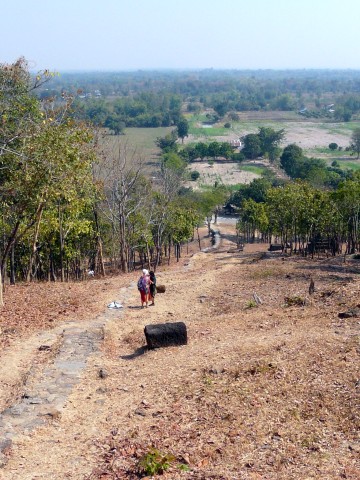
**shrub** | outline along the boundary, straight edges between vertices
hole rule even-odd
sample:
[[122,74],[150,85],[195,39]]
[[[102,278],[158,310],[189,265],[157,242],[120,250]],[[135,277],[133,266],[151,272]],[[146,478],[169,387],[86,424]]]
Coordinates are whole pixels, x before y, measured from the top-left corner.
[[190,177],[192,181],[195,181],[200,177],[200,173],[197,171],[191,171],[190,173]]
[[231,124],[228,122],[227,121],[224,125],[224,128],[231,128]]
[[329,149],[332,150],[337,150],[338,148],[338,144],[336,143],[330,143],[329,145]]
[[164,473],[170,466],[173,461],[174,463],[175,457],[171,454],[165,454],[156,449],[152,447],[145,455],[140,458],[139,463],[139,468],[140,472],[151,476]]

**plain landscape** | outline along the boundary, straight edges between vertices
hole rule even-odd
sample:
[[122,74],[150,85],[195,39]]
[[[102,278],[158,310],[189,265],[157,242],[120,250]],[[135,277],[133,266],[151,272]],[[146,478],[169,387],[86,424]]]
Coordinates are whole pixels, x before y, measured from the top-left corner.
[[[24,59],[0,68],[0,206],[0,277],[2,288],[0,307],[0,480],[108,480],[136,479],[259,480],[360,479],[360,302],[360,173],[360,101],[358,93],[358,72],[295,71],[242,71],[79,73],[52,78],[48,72],[33,78]],[[187,343],[151,349],[144,335],[145,326],[185,322]],[[144,268],[155,269],[159,289],[153,306],[142,308],[136,282]]]

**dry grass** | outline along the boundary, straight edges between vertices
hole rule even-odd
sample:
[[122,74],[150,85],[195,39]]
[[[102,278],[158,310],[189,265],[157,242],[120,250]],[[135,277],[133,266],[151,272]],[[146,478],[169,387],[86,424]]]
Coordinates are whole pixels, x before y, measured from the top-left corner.
[[[167,288],[166,294],[157,298],[156,307],[145,309],[126,309],[124,318],[107,325],[101,363],[108,373],[108,378],[94,382],[100,363],[95,357],[58,425],[20,445],[10,460],[6,474],[18,468],[17,458],[26,454],[27,463],[21,467],[22,474],[32,474],[43,466],[43,476],[49,471],[56,479],[139,479],[139,460],[153,448],[174,457],[167,470],[152,478],[218,480],[244,479],[279,480],[360,478],[359,404],[360,374],[359,318],[338,319],[338,313],[355,306],[360,292],[360,282],[355,264],[344,265],[337,259],[303,259],[266,253],[266,245],[247,246],[241,255],[230,254],[228,243],[217,253],[199,254],[185,260],[179,267],[166,269],[158,275]],[[189,345],[148,351],[140,348],[144,345],[143,329],[144,324],[180,320],[187,322]],[[257,308],[243,309],[255,291],[263,302]],[[307,300],[304,304],[285,306],[285,298],[301,297]],[[50,440],[57,440],[48,451],[46,467],[40,453]],[[310,276],[315,281],[315,293],[309,297],[308,290]],[[138,295],[135,291],[129,305],[139,305]],[[75,459],[85,457],[87,462],[75,464]]]

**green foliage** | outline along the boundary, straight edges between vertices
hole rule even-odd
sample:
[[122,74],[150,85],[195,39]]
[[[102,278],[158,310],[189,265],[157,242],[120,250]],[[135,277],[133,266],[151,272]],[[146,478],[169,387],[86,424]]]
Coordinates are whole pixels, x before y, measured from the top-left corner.
[[165,135],[165,137],[157,137],[155,143],[163,152],[163,153],[167,153],[172,151],[176,152],[177,151],[177,147],[176,143],[178,136],[177,132],[178,131],[174,130],[170,133]]
[[95,98],[77,99],[76,104],[76,118],[83,120],[89,121],[99,126],[108,126],[113,123],[114,119],[128,127],[142,127],[148,128],[172,126],[177,124],[180,120],[181,99],[176,95],[168,93],[142,92],[131,96],[122,96],[106,101],[102,98]]
[[140,473],[153,476],[154,475],[163,474],[171,465],[175,460],[174,455],[168,453],[166,454],[153,447],[152,446],[145,455],[141,457],[138,463],[138,466]]
[[242,152],[246,158],[254,159],[260,156],[264,156],[268,157],[271,162],[275,161],[278,157],[280,153],[279,145],[284,136],[284,130],[275,131],[272,127],[260,127],[258,134],[249,134],[244,137],[244,145]]
[[261,149],[261,142],[259,136],[256,134],[249,134],[244,137],[244,146],[242,150],[243,155],[244,154],[245,158],[251,159],[255,159],[260,156],[262,150]]
[[189,128],[189,124],[185,117],[181,117],[177,123],[176,125],[177,127],[177,133],[178,137],[182,139],[183,142],[184,138],[188,136]]
[[191,171],[190,173],[190,177],[192,181],[196,181],[200,176],[200,173],[199,172],[195,170],[196,171]]
[[286,296],[285,299],[285,306],[289,307],[292,306],[305,306],[306,302],[304,298],[299,296]]
[[353,151],[357,154],[357,158],[359,158],[360,154],[360,128],[358,128],[354,130],[351,137],[352,142],[351,147]]
[[255,300],[251,299],[246,303],[245,308],[246,309],[250,309],[258,307],[257,302],[256,304]]
[[338,144],[334,142],[333,142],[329,144],[329,149],[333,151],[338,149]]

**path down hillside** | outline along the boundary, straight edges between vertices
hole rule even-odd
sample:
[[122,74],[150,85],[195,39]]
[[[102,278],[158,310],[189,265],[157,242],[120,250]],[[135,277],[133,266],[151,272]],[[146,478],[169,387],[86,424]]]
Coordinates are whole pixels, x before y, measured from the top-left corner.
[[[158,282],[166,285],[166,294],[157,294],[155,307],[140,309],[135,276],[125,278],[121,289],[110,282],[102,311],[94,318],[69,320],[24,339],[22,349],[15,343],[2,353],[0,436],[2,448],[0,478],[5,480],[135,479],[138,458],[153,446],[176,457],[163,479],[253,479],[360,478],[359,405],[359,319],[355,317],[339,320],[338,312],[355,306],[360,288],[356,263],[344,265],[337,259],[316,259],[312,261],[268,253],[265,245],[246,245],[244,252],[236,252],[233,228],[219,224],[222,240],[218,250],[196,253],[158,274]],[[146,324],[181,320],[187,324],[189,345],[146,351],[143,330]],[[118,300],[125,306],[120,310],[108,310],[105,301]],[[308,296],[310,276],[315,280],[315,294]],[[263,302],[255,307],[254,292]]]

